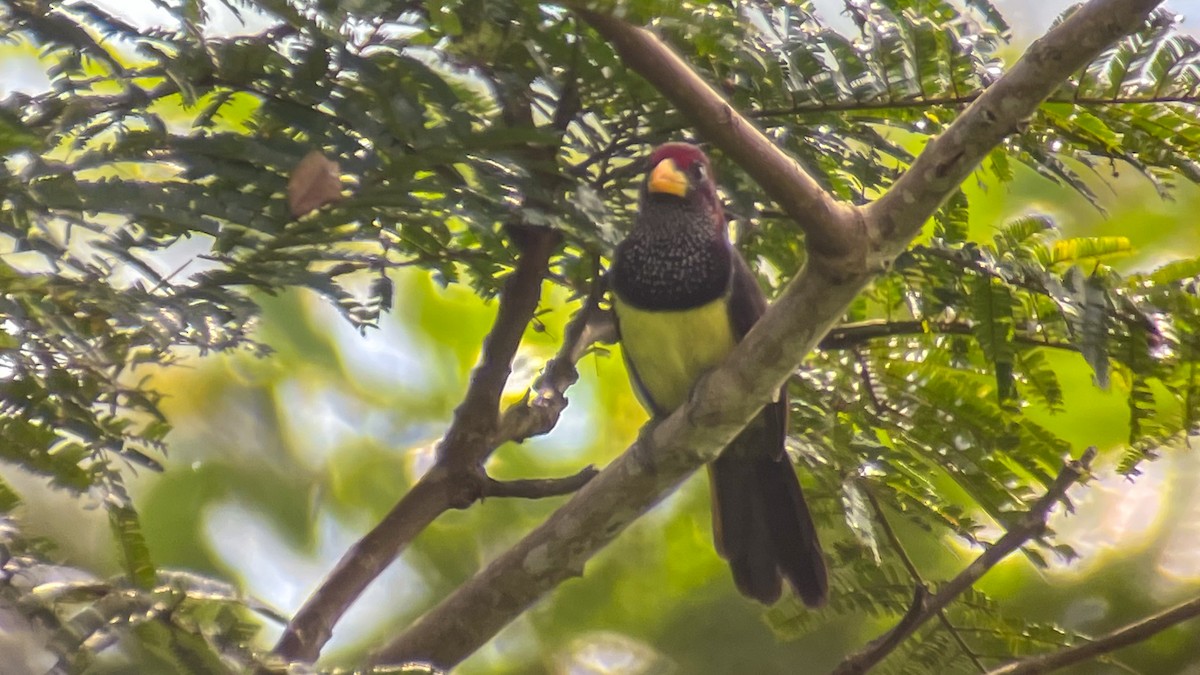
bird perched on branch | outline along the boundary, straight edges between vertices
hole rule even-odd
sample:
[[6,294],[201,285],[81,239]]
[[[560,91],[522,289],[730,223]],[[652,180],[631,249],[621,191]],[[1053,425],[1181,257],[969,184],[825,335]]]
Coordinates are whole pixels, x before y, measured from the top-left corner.
[[[664,417],[686,401],[698,377],[719,364],[764,312],[768,303],[748,266],[731,245],[710,162],[701,149],[687,143],[668,143],[652,151],[640,193],[639,208],[633,229],[617,248],[611,274],[618,328],[629,376],[640,401],[655,418]],[[783,579],[810,607],[823,604],[827,595],[827,574],[817,535],[796,475],[784,449],[787,432],[787,396],[786,387],[709,466],[715,543],[718,552],[730,563],[736,585],[743,594],[769,605],[780,597]]]

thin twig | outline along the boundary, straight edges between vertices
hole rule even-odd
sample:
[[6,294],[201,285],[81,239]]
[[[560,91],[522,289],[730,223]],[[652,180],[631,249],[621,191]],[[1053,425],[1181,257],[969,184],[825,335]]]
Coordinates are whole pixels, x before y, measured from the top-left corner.
[[895,627],[872,644],[880,653],[887,654],[891,653],[921,625],[926,621],[930,598],[928,589],[920,584],[913,587],[913,595],[907,610]]
[[[889,522],[883,509],[870,485],[863,485],[863,491],[887,540],[914,582],[915,586],[927,592],[928,587],[916,566],[907,553],[902,543]],[[973,664],[980,673],[986,673],[987,669],[981,662],[976,654],[965,641],[957,629],[951,622],[943,609],[938,609],[937,614],[940,622],[954,640],[961,650]]]
[[980,673],[986,673],[987,669],[981,661],[979,656],[969,646],[961,635],[957,627],[952,624],[943,609],[939,609],[937,614],[940,622],[954,640],[959,647]]
[[[1031,540],[1040,537],[1045,531],[1047,519],[1052,508],[1064,499],[1066,490],[1089,474],[1097,450],[1093,447],[1085,451],[1079,460],[1068,462],[1048,490],[1008,531],[954,578],[942,586],[937,593],[921,603],[920,607],[913,606],[900,622],[889,631],[845,659],[832,671],[834,675],[855,675],[866,672],[880,662],[917,629],[974,584],[1004,558]],[[918,585],[918,599],[922,586]]]
[[[974,335],[976,329],[971,323],[964,321],[944,321],[940,322],[913,320],[890,321],[886,320],[868,320],[840,325],[830,330],[819,344],[819,349],[828,351],[852,349],[872,340],[891,337],[913,336],[962,335]],[[1018,333],[1012,336],[1013,342],[1034,347],[1042,347],[1077,352],[1079,348],[1065,341],[1053,341],[1041,336]]]
[[566,495],[577,491],[597,474],[598,470],[594,466],[590,465],[573,475],[559,478],[503,480],[488,478],[483,486],[483,497],[511,497],[529,499],[538,499]]
[[1160,632],[1183,622],[1200,616],[1200,596],[1109,633],[1084,644],[1049,653],[1020,660],[989,671],[987,675],[1032,675],[1050,672],[1068,666],[1081,663],[1116,650],[1145,640]]
[[[901,100],[857,101],[845,101],[826,103],[805,103],[787,107],[762,109],[747,112],[746,117],[763,121],[769,127],[774,119],[836,113],[866,113],[913,109],[925,109],[939,107],[964,107],[977,100],[983,91],[977,91],[965,95]],[[571,168],[571,172],[578,177],[584,176],[591,165],[611,157],[635,145],[657,143],[686,128],[680,124],[670,124],[643,135],[619,136],[603,148],[594,152],[583,161]],[[1052,97],[1045,100],[1044,104],[1075,105],[1093,107],[1170,104],[1200,105],[1200,95],[1178,95],[1172,96],[1129,97],[1084,97],[1072,98]]]
[[[978,99],[983,92],[977,91],[960,96],[871,101],[864,102],[852,101],[829,103],[808,103],[782,108],[772,108],[749,112],[748,116],[757,119],[843,112],[865,112],[907,109],[920,109],[944,106],[966,106]],[[1200,96],[1192,95],[1175,96],[1123,97],[1091,97],[1069,98],[1053,97],[1046,99],[1045,103],[1096,107],[1124,105],[1182,104],[1191,105],[1200,105]]]
[[546,365],[542,373],[535,381],[524,398],[506,409],[500,421],[492,443],[496,446],[509,441],[520,442],[528,438],[546,433],[554,426],[568,403],[565,392],[579,378],[576,365],[594,343],[613,341],[611,320],[599,307],[607,286],[603,277],[597,277],[584,304],[567,325],[559,351]]

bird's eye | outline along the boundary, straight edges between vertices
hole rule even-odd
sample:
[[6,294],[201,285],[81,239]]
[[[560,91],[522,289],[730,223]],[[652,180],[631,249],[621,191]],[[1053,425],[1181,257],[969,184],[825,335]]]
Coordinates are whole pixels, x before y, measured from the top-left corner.
[[697,162],[692,165],[692,172],[695,178],[700,179],[705,179],[707,176],[707,172],[703,163],[701,162]]

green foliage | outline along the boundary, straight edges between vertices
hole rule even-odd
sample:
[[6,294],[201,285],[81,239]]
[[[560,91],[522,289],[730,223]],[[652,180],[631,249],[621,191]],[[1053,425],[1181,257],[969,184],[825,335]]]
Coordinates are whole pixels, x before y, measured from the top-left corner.
[[[688,136],[686,121],[568,10],[522,0],[294,4],[268,0],[226,7],[267,18],[265,31],[233,36],[211,34],[206,2],[175,3],[170,25],[143,30],[91,3],[0,2],[0,34],[39,53],[50,88],[0,102],[0,461],[106,510],[124,571],[119,580],[53,581],[18,588],[14,571],[54,564],[43,542],[20,535],[20,512],[0,523],[4,600],[50,628],[49,649],[72,669],[88,666],[112,643],[121,657],[184,672],[215,672],[253,665],[254,604],[232,586],[158,567],[155,537],[170,536],[126,494],[133,468],[160,469],[170,421],[151,377],[186,356],[240,351],[260,357],[281,349],[288,364],[348,373],[328,340],[289,315],[267,345],[256,331],[269,295],[302,288],[328,301],[359,331],[378,325],[387,310],[436,324],[411,287],[393,286],[398,268],[418,268],[442,285],[491,299],[520,251],[509,225],[549,226],[565,234],[549,279],[572,297],[586,291],[632,215],[640,157],[652,143]],[[967,188],[949,197],[924,238],[858,301],[845,319],[859,337],[813,355],[794,380],[794,435],[824,531],[858,535],[832,540],[835,592],[823,614],[776,608],[769,621],[789,639],[843,616],[892,619],[906,610],[914,583],[874,526],[861,490],[869,490],[919,536],[985,543],[1044,490],[1075,446],[1046,418],[1073,405],[1062,384],[1078,368],[1123,400],[1128,415],[1119,468],[1131,474],[1162,447],[1200,431],[1200,259],[1174,260],[1143,274],[1124,267],[1134,248],[1124,236],[1070,237],[1048,216],[1026,213],[978,232],[979,212]],[[887,0],[846,5],[855,30],[846,35],[823,22],[811,3],[626,3],[628,17],[651,23],[710,81],[841,200],[863,203],[886,191],[921,149],[1002,73],[1009,27],[989,1]],[[1199,45],[1174,30],[1175,17],[1162,11],[1075,75],[984,163],[976,179],[1002,190],[1029,169],[1101,205],[1097,186],[1130,167],[1167,197],[1184,181],[1200,181]],[[242,494],[311,547],[314,510],[373,515],[403,472],[373,445],[340,454],[354,461],[326,475],[289,456],[196,467],[191,483],[170,475],[148,504],[172,526],[197,534],[203,509],[230,493]],[[725,156],[712,153],[741,247],[775,290],[801,269],[805,251],[796,229]],[[971,592],[949,608],[950,621],[975,653],[1033,653],[1074,639],[1055,627],[1006,615],[986,596]],[[508,506],[472,522],[500,535],[464,546],[435,536],[414,546],[431,587],[448,586],[542,511]],[[336,162],[341,198],[300,217],[288,210],[288,183],[298,163],[314,149]],[[961,668],[966,655],[949,629],[933,625],[894,659],[928,671]],[[398,407],[440,429],[449,408],[414,386]],[[475,360],[477,335],[458,325],[439,334],[459,369]],[[194,567],[224,573],[211,551],[194,541],[182,546]],[[1049,537],[1025,553],[1032,561],[1072,553]],[[0,482],[0,511],[17,509],[20,491]],[[688,590],[712,566],[692,560],[694,575],[671,582]],[[303,490],[312,476],[332,493],[313,496]],[[457,521],[437,527],[463,538],[468,528]]]
[[971,293],[974,315],[978,319],[974,322],[976,337],[986,359],[991,362],[995,372],[997,397],[1003,402],[1012,396],[1012,383],[1014,352],[1012,341],[1013,335],[1013,309],[1014,301],[1008,288],[993,277],[979,275],[974,278]]
[[[1001,525],[1028,507],[1054,479],[1064,458],[1080,452],[1053,430],[1030,417],[1030,411],[1061,411],[1065,403],[1059,374],[1046,353],[1073,352],[1094,371],[1096,384],[1120,389],[1128,404],[1128,444],[1119,467],[1128,474],[1163,445],[1184,439],[1195,430],[1194,413],[1172,414],[1170,409],[1195,410],[1194,334],[1199,320],[1190,265],[1175,262],[1153,272],[1124,278],[1101,261],[1131,251],[1128,242],[1119,238],[1063,238],[1051,219],[1038,215],[1005,223],[990,243],[934,241],[910,250],[854,309],[863,336],[814,355],[793,387],[805,456],[821,458],[807,466],[825,486],[865,466],[867,479],[884,500],[924,531],[951,531],[968,542],[980,542],[984,529],[975,512]],[[905,570],[891,567],[891,578],[875,578],[871,539],[864,542],[868,553],[833,564],[848,571],[826,613],[902,615],[912,586],[896,580]],[[932,627],[895,654],[894,663],[922,663],[932,672],[950,665],[938,660],[962,651],[944,627]],[[1014,643],[1025,634],[1018,619],[970,628],[962,639],[980,653],[1028,653],[1040,645]],[[772,622],[788,634],[821,620],[777,615]],[[1065,561],[1074,557],[1074,551],[1048,539],[1044,550]],[[857,534],[864,529],[854,508],[847,511],[848,527]],[[1027,548],[1026,556],[1037,565],[1047,564],[1042,551]],[[975,600],[956,600],[953,612],[962,612]],[[1009,641],[998,651],[995,639]]]
[[[15,635],[26,633],[45,636],[37,662],[6,664],[11,668],[32,670],[47,657],[57,661],[57,669],[66,672],[120,672],[121,667],[147,668],[157,672],[206,674],[244,672],[258,662],[245,646],[261,627],[253,612],[280,620],[279,613],[239,593],[233,586],[183,572],[159,569],[156,581],[146,586],[134,586],[122,579],[102,580],[81,569],[55,564],[50,559],[52,551],[45,542],[23,536],[14,520],[0,520],[0,602],[19,609],[29,623],[6,623],[6,632]],[[127,647],[117,653],[107,648],[119,643]]]
[[[1200,91],[1200,73],[1195,69],[1200,47],[1195,40],[1179,34],[1173,28],[1180,18],[1158,9],[1143,28],[1115,44],[1062,87],[1055,103],[1044,106],[1040,113],[1048,128],[1044,138],[1061,154],[1092,170],[1100,162],[1108,164],[1114,176],[1119,168],[1114,159],[1148,177],[1163,196],[1177,176],[1200,181],[1200,165],[1196,159],[1200,145],[1200,134],[1193,124],[1196,98]],[[1088,195],[1078,177],[1063,164],[1045,164],[1046,169]]]

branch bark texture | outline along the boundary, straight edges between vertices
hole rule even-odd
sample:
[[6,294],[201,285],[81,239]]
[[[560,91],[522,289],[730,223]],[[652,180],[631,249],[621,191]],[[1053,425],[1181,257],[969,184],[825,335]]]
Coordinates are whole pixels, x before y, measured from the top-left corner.
[[627,66],[639,73],[689,118],[704,137],[719,147],[751,176],[805,232],[810,251],[832,259],[862,253],[865,242],[855,209],[830,195],[792,158],[778,149],[753,123],[740,114],[681,58],[650,31],[632,25],[619,18],[577,7],[576,12],[611,44]]
[[1200,598],[1196,598],[1121,628],[1087,643],[1047,654],[1023,659],[989,671],[987,675],[1032,675],[1051,672],[1072,665],[1083,663],[1099,656],[1145,640],[1160,632],[1183,622],[1200,616]]
[[[998,540],[953,579],[940,587],[937,593],[932,596],[919,592],[914,596],[914,602],[905,616],[892,630],[868,644],[865,648],[848,657],[833,671],[833,675],[856,675],[866,672],[881,661],[928,620],[936,616],[952,601],[972,586],[998,563],[1026,543],[1042,535],[1046,527],[1046,521],[1053,506],[1063,500],[1067,490],[1090,472],[1090,464],[1096,456],[1096,448],[1089,448],[1079,460],[1069,462],[1043,496]],[[924,587],[918,584],[918,591]]]
[[867,221],[872,240],[881,243],[885,255],[892,257],[898,254],[919,231],[924,222],[941,204],[976,168],[986,155],[1012,133],[1053,93],[1060,83],[1096,57],[1102,49],[1137,28],[1162,0],[1091,0],[1032,44],[1013,67],[980,95],[944,133],[933,140],[887,193],[866,208]]
[[[689,402],[656,425],[545,522],[440,603],[374,656],[376,662],[424,661],[443,667],[453,666],[491,639],[500,629],[568,577],[581,575],[587,560],[704,463],[712,460],[761,408],[873,277],[910,242],[933,212],[1004,136],[1016,129],[1061,82],[1109,44],[1134,29],[1157,4],[1157,0],[1093,0],[1031,47],[1028,53],[932,143],[889,193],[863,210],[834,200],[792,159],[778,149],[653,34],[619,19],[567,4],[609,41],[629,67],[637,71],[691,118],[703,135],[745,168],[805,230],[810,261],[723,364],[699,382]],[[1007,552],[997,544],[956,584],[947,586],[938,596],[955,597]]]
[[438,448],[436,464],[412,486],[377,526],[352,546],[290,621],[274,650],[276,654],[290,661],[314,662],[332,633],[333,627],[350,606],[415,537],[443,513],[453,508],[464,508],[483,495],[487,483],[480,464],[497,445],[494,437],[499,425],[498,401],[511,371],[512,358],[540,300],[542,281],[560,235],[547,230],[527,233],[518,266],[503,287],[496,319],[483,347],[480,363],[473,372],[468,390]]

